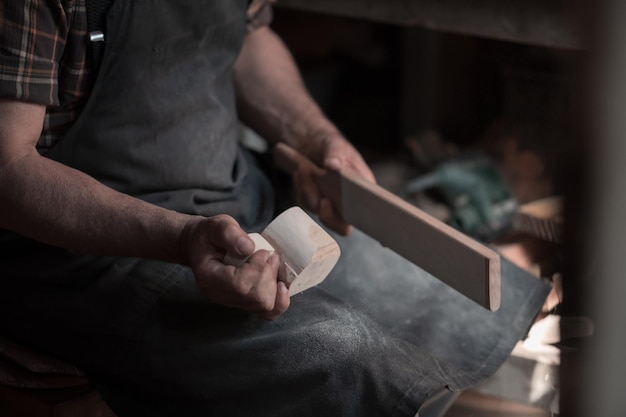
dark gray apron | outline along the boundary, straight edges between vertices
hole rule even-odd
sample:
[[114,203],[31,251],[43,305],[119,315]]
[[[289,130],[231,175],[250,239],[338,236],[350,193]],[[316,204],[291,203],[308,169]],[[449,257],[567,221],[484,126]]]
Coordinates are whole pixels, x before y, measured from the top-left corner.
[[[291,308],[273,323],[243,312],[210,304],[198,289],[189,267],[132,258],[109,258],[73,253],[5,233],[0,236],[0,333],[72,363],[86,371],[119,417],[295,416],[414,416],[423,400],[446,385],[459,390],[495,371],[538,310],[546,291],[509,266],[512,285],[504,284],[503,308],[496,316],[450,296],[422,271],[394,258],[360,234],[340,241],[345,255],[334,274],[325,283],[325,289],[314,288],[292,298]],[[46,155],[85,172],[112,188],[173,210],[206,215],[228,212],[249,229],[262,227],[271,215],[271,196],[266,180],[236,143],[236,120],[230,70],[245,34],[246,0],[117,0],[107,15],[106,46],[97,82],[86,108],[67,136]]]
[[237,143],[238,130],[231,67],[236,58],[246,32],[246,0],[220,1],[198,1],[132,0],[115,2],[107,14],[104,54],[96,83],[82,114],[68,133],[46,156],[87,173],[111,188],[164,207],[186,213],[209,215],[227,213],[235,217],[248,229],[258,229],[271,219],[273,202],[270,184],[254,165],[250,163]]

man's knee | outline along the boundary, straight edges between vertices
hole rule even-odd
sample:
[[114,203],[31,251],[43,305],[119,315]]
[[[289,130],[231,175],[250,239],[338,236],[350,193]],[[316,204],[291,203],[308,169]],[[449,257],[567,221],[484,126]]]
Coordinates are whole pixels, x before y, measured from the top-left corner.
[[384,347],[384,335],[370,319],[357,312],[346,309],[339,314],[306,327],[307,350],[316,351],[318,356],[327,358],[337,367],[365,368],[375,359],[375,355]]

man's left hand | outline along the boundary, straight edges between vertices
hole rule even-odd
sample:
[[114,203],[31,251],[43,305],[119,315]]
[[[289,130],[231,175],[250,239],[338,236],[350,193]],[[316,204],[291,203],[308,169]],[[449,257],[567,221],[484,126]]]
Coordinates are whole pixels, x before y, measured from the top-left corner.
[[[308,157],[319,166],[327,170],[339,172],[343,170],[348,170],[360,175],[366,179],[375,183],[375,177],[359,152],[344,138],[340,134],[336,134],[319,141],[319,145],[305,153]],[[317,213],[323,223],[341,235],[347,235],[352,231],[352,226],[346,223],[328,197],[324,195],[317,185],[315,178],[320,173],[306,167],[301,166],[293,173],[294,185],[299,202],[307,209]]]

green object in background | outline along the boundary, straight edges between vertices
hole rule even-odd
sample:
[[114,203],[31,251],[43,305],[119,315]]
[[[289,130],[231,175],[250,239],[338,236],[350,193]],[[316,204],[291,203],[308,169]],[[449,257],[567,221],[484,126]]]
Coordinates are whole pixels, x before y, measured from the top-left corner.
[[469,154],[442,163],[426,174],[411,181],[405,188],[405,195],[410,195],[422,191],[429,191],[441,199],[450,209],[452,214],[448,220],[450,225],[469,235],[481,240],[489,240],[505,231],[510,227],[513,215],[517,207],[517,203],[503,182],[495,166],[489,158],[481,154]]

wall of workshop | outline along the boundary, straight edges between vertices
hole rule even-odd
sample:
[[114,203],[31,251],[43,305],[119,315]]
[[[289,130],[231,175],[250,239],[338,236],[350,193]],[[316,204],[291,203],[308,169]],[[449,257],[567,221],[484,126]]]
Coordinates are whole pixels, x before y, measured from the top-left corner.
[[303,73],[309,89],[325,111],[351,141],[355,143],[370,162],[385,158],[391,154],[406,153],[405,140],[434,130],[446,141],[464,148],[478,148],[487,152],[505,165],[507,178],[523,202],[559,193],[558,174],[569,145],[567,127],[572,104],[573,63],[577,58],[576,52],[531,46],[456,34],[439,33],[423,29],[276,8],[273,28],[287,43]]

